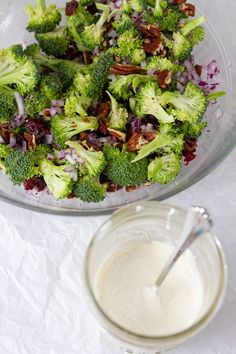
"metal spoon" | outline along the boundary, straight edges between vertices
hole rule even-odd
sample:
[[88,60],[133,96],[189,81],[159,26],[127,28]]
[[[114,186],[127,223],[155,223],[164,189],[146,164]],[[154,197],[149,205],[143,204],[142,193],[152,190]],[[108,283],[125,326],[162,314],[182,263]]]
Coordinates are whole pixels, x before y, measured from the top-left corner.
[[202,207],[196,206],[192,206],[188,211],[184,227],[179,241],[176,247],[163,269],[155,283],[154,286],[157,291],[174,265],[178,259],[191,245],[194,241],[204,234],[209,231],[212,225],[212,222],[206,210]]

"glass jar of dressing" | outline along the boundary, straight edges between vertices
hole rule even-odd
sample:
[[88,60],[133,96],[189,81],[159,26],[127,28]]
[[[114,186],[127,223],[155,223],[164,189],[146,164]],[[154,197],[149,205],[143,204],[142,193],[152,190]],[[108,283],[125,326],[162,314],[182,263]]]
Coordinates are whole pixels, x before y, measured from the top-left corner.
[[175,246],[181,233],[186,217],[186,211],[169,205],[157,202],[144,202],[132,204],[117,211],[101,226],[94,236],[88,249],[85,261],[85,282],[90,304],[101,326],[110,336],[114,345],[135,353],[153,353],[167,350],[189,339],[201,330],[212,319],[223,300],[226,285],[227,273],[225,260],[218,240],[210,232],[200,237],[179,259],[165,280],[157,293],[154,288],[154,283]]

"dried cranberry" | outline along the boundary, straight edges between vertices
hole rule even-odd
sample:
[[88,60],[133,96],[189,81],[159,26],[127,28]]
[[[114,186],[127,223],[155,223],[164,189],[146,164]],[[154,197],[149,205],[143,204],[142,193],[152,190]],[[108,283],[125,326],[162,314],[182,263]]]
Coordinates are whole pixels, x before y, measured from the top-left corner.
[[36,187],[38,189],[38,193],[39,192],[43,191],[46,187],[46,184],[43,178],[44,177],[39,176],[38,177],[34,177],[24,182],[24,186],[25,190],[32,190]]
[[26,127],[29,132],[35,135],[35,137],[39,139],[40,138],[48,134],[50,134],[50,128],[47,122],[44,121],[40,119],[28,119],[30,120],[26,123]]
[[184,144],[183,157],[184,155],[184,164],[187,165],[196,158],[196,154],[197,144],[197,139],[187,139]]
[[72,1],[66,3],[66,7],[65,10],[66,16],[70,16],[74,15],[75,12],[78,6],[78,2],[76,0],[72,0]]

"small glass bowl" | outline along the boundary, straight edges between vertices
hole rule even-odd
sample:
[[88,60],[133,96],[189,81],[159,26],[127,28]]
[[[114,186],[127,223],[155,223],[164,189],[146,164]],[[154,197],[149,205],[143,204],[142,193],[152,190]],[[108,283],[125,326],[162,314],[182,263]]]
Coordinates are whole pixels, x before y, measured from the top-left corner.
[[220,243],[210,231],[201,237],[189,248],[195,258],[203,284],[204,293],[204,297],[201,310],[195,322],[188,328],[178,333],[173,333],[172,335],[151,337],[134,333],[123,328],[112,320],[101,308],[96,298],[95,288],[98,270],[106,258],[125,243],[141,241],[149,242],[155,240],[176,244],[183,227],[186,216],[186,211],[170,205],[157,202],[143,202],[132,204],[122,208],[113,214],[98,230],[94,236],[88,248],[85,260],[84,276],[86,288],[90,305],[102,328],[113,337],[113,340],[118,340],[118,345],[133,350],[140,350],[140,348],[146,352],[151,350],[160,351],[167,350],[189,339],[195,335],[207,325],[213,318],[220,306],[223,300],[225,292],[227,280],[227,268],[225,258]]

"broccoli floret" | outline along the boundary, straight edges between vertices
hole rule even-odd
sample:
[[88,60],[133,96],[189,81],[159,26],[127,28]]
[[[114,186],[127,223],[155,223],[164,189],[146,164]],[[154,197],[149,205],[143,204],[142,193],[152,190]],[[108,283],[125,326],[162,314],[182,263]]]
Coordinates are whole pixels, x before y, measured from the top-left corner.
[[67,141],[66,145],[75,150],[78,156],[83,160],[88,171],[89,176],[91,177],[99,175],[104,169],[106,163],[104,155],[102,151],[95,151],[91,149],[86,150],[82,145],[75,141]]
[[139,64],[145,59],[146,55],[143,49],[142,48],[142,39],[136,29],[131,29],[124,32],[124,33],[120,35],[117,42],[118,46],[118,48],[116,51],[116,55],[122,58],[128,57],[133,64]]
[[28,115],[29,116],[33,118],[46,109],[51,107],[51,100],[46,96],[44,92],[36,91],[30,93],[25,97],[24,101],[25,105],[25,111]]
[[14,184],[20,184],[26,180],[27,180],[32,177],[38,172],[35,171],[37,171],[32,160],[30,156],[27,152],[25,152],[18,150],[14,150],[10,152],[10,154],[6,157],[5,162],[6,172],[10,177],[10,178]]
[[118,149],[106,146],[105,153],[107,160],[107,166],[105,171],[109,179],[114,182],[121,186],[137,186],[145,182],[147,178],[147,170],[149,162],[147,158],[142,159],[142,160],[135,163],[132,162],[135,157],[135,153],[127,152],[119,152]]
[[75,196],[84,202],[91,203],[91,202],[96,203],[100,202],[100,201],[104,200],[105,196],[106,196],[107,184],[101,184],[98,176],[94,177],[84,176],[75,184],[74,191]]
[[71,176],[69,172],[66,172],[66,168],[65,165],[57,166],[51,161],[47,159],[42,159],[39,163],[39,168],[42,175],[43,176],[49,190],[57,200],[65,198],[72,192],[73,186],[73,181]]
[[38,162],[44,158],[51,152],[51,147],[50,149],[49,145],[43,144],[39,144],[41,145],[37,145],[33,150],[28,151],[28,153],[30,157],[34,164],[38,165]]
[[180,155],[183,149],[183,135],[176,132],[174,128],[169,124],[165,124],[161,126],[159,131],[154,140],[145,145],[139,150],[137,156],[134,158],[133,162],[139,161],[147,156],[148,156],[154,152],[165,153],[169,153],[173,152]]
[[63,87],[62,83],[59,77],[56,73],[51,73],[53,74],[49,74],[42,77],[40,84],[40,92],[42,92],[47,98],[51,100],[55,99],[59,99],[62,97]]
[[179,21],[183,14],[182,14],[175,12],[171,12],[164,16],[160,19],[160,27],[161,31],[166,31],[173,32],[178,30],[179,26]]
[[[192,50],[193,47],[191,42],[192,41],[188,39],[191,38],[191,32],[195,29],[201,24],[205,21],[205,17],[203,16],[196,19],[192,20],[191,20],[181,28],[179,32],[175,32],[173,35],[173,45],[172,50],[173,48],[173,54],[176,59],[183,60],[189,55]],[[190,37],[187,36],[190,35]]]
[[137,12],[139,13],[146,9],[147,7],[147,5],[146,0],[125,0],[127,1],[123,1],[122,10],[123,11],[127,13],[130,13],[132,10]]
[[35,88],[40,78],[38,66],[34,62],[34,61],[23,54],[23,52],[19,52],[18,46],[12,46],[11,48],[0,50],[0,86],[13,86],[16,90],[22,94],[28,93]]
[[142,116],[145,115],[149,114],[154,116],[161,122],[166,123],[170,123],[174,121],[174,117],[166,112],[160,104],[161,92],[159,88],[155,82],[149,82],[144,86],[142,87],[138,95],[137,94],[136,105],[136,110],[137,114]]
[[110,13],[110,6],[98,3],[97,2],[96,6],[98,10],[102,10],[102,13],[99,19],[96,24],[92,24],[88,26],[85,26],[83,31],[80,35],[81,39],[81,42],[84,47],[85,48],[91,51],[95,49],[96,47],[100,45],[103,39],[103,36],[105,29],[104,23],[107,21]]
[[128,30],[134,30],[136,27],[134,23],[134,22],[131,17],[124,13],[123,12],[121,19],[120,21],[120,19],[113,22],[112,25],[115,29],[117,33],[121,34]]
[[206,110],[207,106],[207,99],[205,96],[203,91],[197,86],[194,83],[190,82],[186,85],[184,95],[177,91],[173,92],[164,92],[161,97],[160,101],[162,105],[166,106],[167,105],[171,105],[174,107],[171,111],[171,114],[179,120],[182,121],[188,121],[192,123],[197,121],[201,119]]
[[200,26],[199,26],[192,30],[188,37],[188,39],[192,46],[193,47],[199,43],[199,42],[203,41],[205,36],[205,32],[204,27]]
[[14,93],[12,90],[5,88],[0,88],[0,123],[8,122],[13,116],[17,111],[17,107],[15,99]]
[[32,5],[28,5],[24,8],[29,17],[29,21],[28,23],[27,30],[30,32],[40,33],[44,33],[52,31],[59,24],[61,20],[61,15],[55,4],[52,4],[47,7],[45,1],[46,0],[36,0],[36,4],[34,8]]
[[10,154],[11,150],[7,145],[0,144],[0,159],[6,159],[9,154]]
[[188,138],[197,138],[201,135],[203,131],[207,126],[207,122],[202,122],[202,121],[191,123],[186,121],[181,125],[180,130],[183,135]]
[[116,130],[125,130],[126,125],[128,120],[128,114],[127,110],[123,107],[119,106],[119,105],[115,98],[107,91],[106,91],[110,98],[111,102],[111,109],[110,113],[108,117],[109,121],[109,127]]
[[65,147],[65,143],[71,138],[76,135],[84,131],[91,130],[89,131],[96,130],[98,127],[98,123],[96,118],[92,117],[85,117],[83,118],[78,116],[72,117],[68,117],[57,115],[53,117],[51,125],[52,129],[52,132],[56,143],[63,148]]
[[124,75],[116,76],[115,80],[109,83],[109,91],[113,94],[115,98],[120,99],[127,100],[134,95],[134,93],[138,87],[140,85],[150,81],[157,81],[154,77],[146,75],[134,74],[130,74],[132,75]]
[[69,40],[67,36],[66,29],[65,27],[60,27],[55,30],[51,32],[45,33],[36,34],[36,38],[42,50],[48,55],[52,55],[56,57],[60,57],[61,56],[67,51],[69,43]]
[[183,66],[172,63],[171,61],[166,58],[162,58],[157,56],[153,56],[148,60],[146,68],[148,70],[155,70],[160,71],[167,70],[172,72],[173,73],[181,72],[185,69],[184,68]]
[[170,154],[164,155],[156,158],[152,161],[151,162],[148,167],[148,180],[152,182],[163,184],[166,184],[172,182],[177,176],[178,175],[182,165],[182,160],[181,155],[177,155],[177,154],[172,153]]
[[163,15],[163,8],[164,10],[167,6],[167,1],[163,0],[156,0],[154,11],[154,15],[158,17],[159,18],[161,18]]
[[88,95],[92,97],[99,97],[102,93],[104,87],[108,80],[108,77],[110,69],[114,62],[112,53],[107,52],[103,54],[99,57],[99,58],[94,64],[91,75],[91,79],[88,88]]
[[67,18],[67,22],[69,33],[72,38],[75,42],[79,50],[83,51],[85,49],[82,44],[81,39],[81,30],[83,30],[84,26],[88,26],[93,24],[95,19],[93,15],[88,12],[89,11],[85,10],[83,6],[79,5],[76,10],[76,11],[72,16],[68,16]]

